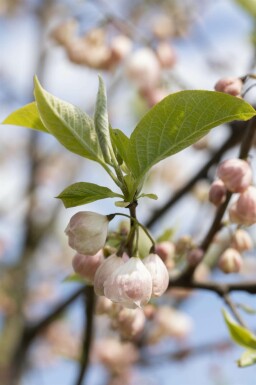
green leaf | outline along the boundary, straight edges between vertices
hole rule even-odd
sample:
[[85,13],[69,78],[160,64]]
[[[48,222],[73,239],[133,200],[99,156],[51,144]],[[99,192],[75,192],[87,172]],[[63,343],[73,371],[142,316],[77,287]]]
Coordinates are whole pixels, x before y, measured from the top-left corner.
[[249,349],[245,351],[244,352],[240,358],[237,362],[238,366],[240,367],[244,367],[252,365],[256,363],[256,350],[252,349]]
[[123,196],[110,190],[109,188],[102,186],[96,184],[83,182],[79,182],[71,185],[62,191],[57,197],[57,198],[61,199],[64,204],[66,208],[68,208],[90,203],[99,200],[109,198],[113,198],[118,197],[123,198]]
[[203,136],[208,133],[210,129],[223,123],[235,120],[247,120],[253,117],[256,113],[252,106],[241,99],[222,93],[211,91],[181,91],[168,96],[150,110],[140,121],[133,132],[130,138],[129,152],[125,158],[129,158],[129,164],[136,179],[143,177],[152,166],[169,156],[174,154],[184,149],[200,139]]
[[40,118],[35,102],[32,102],[13,112],[4,120],[2,124],[11,125],[13,125],[25,127],[48,133],[47,129],[43,124]]
[[175,228],[168,228],[164,230],[164,231],[156,240],[157,243],[163,242],[170,241],[170,239],[174,236],[175,230],[176,232]]
[[75,273],[71,274],[64,278],[63,283],[77,282],[78,283],[84,284],[86,284],[84,283],[89,284],[89,281],[88,281],[80,275]]
[[158,198],[159,197],[155,194],[149,193],[150,194],[142,193],[138,198],[146,197],[150,199],[157,200]]
[[234,321],[227,312],[223,309],[222,312],[226,323],[228,327],[231,338],[238,344],[242,346],[247,348],[256,349],[256,336],[253,335],[250,331],[234,322]]
[[129,148],[129,144],[130,140],[121,130],[117,129],[112,129],[111,132],[111,138],[117,151],[117,152],[121,158],[125,163],[128,168],[127,172],[130,169],[129,164],[129,160],[127,152]]
[[99,86],[96,103],[96,107],[95,111],[94,120],[95,128],[96,132],[103,156],[106,162],[111,165],[112,163],[112,157],[113,153],[112,142],[111,143],[109,124],[107,106],[107,99],[105,87],[103,80],[99,75]]
[[249,314],[256,314],[256,309],[250,307],[250,306],[240,303],[236,303],[236,306],[244,311]]
[[34,92],[38,111],[41,119],[44,125],[51,134],[65,147],[72,152],[92,160],[103,163],[102,157],[98,142],[97,137],[92,119],[85,113],[78,108],[50,94],[42,88],[37,78],[35,76],[35,88]]
[[256,18],[256,4],[255,0],[235,0],[238,5],[239,5],[252,16],[255,18]]

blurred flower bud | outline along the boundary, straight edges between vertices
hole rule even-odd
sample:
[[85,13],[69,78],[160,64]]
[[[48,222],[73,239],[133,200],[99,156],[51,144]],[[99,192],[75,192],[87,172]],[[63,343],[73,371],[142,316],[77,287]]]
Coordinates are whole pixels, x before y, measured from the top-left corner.
[[106,259],[104,261],[99,267],[96,272],[94,278],[94,290],[96,294],[100,296],[104,295],[104,284],[105,282],[112,273],[119,267],[124,264],[124,261],[119,257],[115,254],[112,255]]
[[229,210],[229,214],[231,222],[244,225],[249,226],[255,223],[256,223],[256,188],[252,186],[251,185],[248,189],[239,196],[238,200],[231,205]]
[[111,42],[111,47],[112,58],[119,62],[120,61],[127,57],[130,52],[131,52],[132,46],[132,42],[129,38],[124,35],[119,35],[115,37],[114,37]]
[[93,282],[96,271],[102,262],[103,262],[104,258],[102,251],[101,249],[99,252],[94,255],[87,256],[82,254],[77,253],[74,257],[72,261],[73,268],[76,273],[81,275],[82,276],[87,280],[91,282]]
[[94,28],[89,31],[83,36],[83,40],[87,43],[88,43],[92,46],[100,46],[104,45],[105,41],[105,36],[106,34],[104,29],[102,28]]
[[211,185],[209,192],[209,201],[215,205],[216,206],[218,206],[225,202],[227,193],[227,190],[223,181],[219,179],[219,180],[214,181]]
[[190,250],[187,255],[187,261],[191,266],[195,266],[199,264],[201,261],[204,255],[204,251],[200,248],[195,248],[191,250]]
[[186,338],[192,329],[192,322],[190,317],[183,313],[167,306],[162,306],[157,309],[156,314],[154,319],[155,325],[149,338],[150,342],[155,343],[161,339],[167,336],[180,340]]
[[115,302],[122,304],[124,307],[133,308],[137,306],[140,307],[148,302],[151,296],[152,292],[152,279],[150,273],[140,259],[136,257],[132,257],[126,262],[115,270],[108,278],[104,283],[104,292],[105,296]]
[[59,25],[51,32],[51,36],[57,43],[61,45],[65,45],[69,42],[74,39],[77,34],[78,26],[77,22],[75,19],[71,19],[64,22]]
[[200,202],[207,202],[208,200],[210,185],[208,181],[204,180],[199,180],[194,186],[192,190],[193,196]]
[[177,240],[176,245],[176,250],[177,254],[181,254],[185,253],[191,249],[195,247],[195,244],[191,236],[189,235],[183,235]]
[[95,311],[96,315],[102,315],[106,314],[110,315],[112,312],[113,305],[114,305],[112,301],[111,301],[107,298],[103,296],[101,296],[97,298],[96,309]]
[[139,309],[140,308],[135,309],[131,309],[123,308],[117,315],[116,319],[115,320],[115,325],[118,329],[119,330],[122,337],[128,339],[136,339],[142,332],[144,328],[146,319],[143,310]]
[[227,248],[224,252],[220,257],[218,265],[221,270],[225,273],[235,273],[239,272],[241,268],[243,263],[243,259],[238,251],[232,248]]
[[245,191],[250,185],[252,181],[252,171],[250,165],[244,160],[234,158],[236,159],[231,159],[223,161],[219,166],[217,172],[218,177],[223,181],[228,190],[236,193]]
[[66,50],[69,60],[74,63],[81,65],[87,65],[88,51],[88,47],[85,42],[81,39],[77,38],[69,42],[67,42],[66,46]]
[[147,257],[143,259],[143,262],[150,274],[152,279],[152,297],[158,297],[162,295],[166,290],[169,284],[169,274],[167,269],[164,263],[160,257],[156,254],[152,253],[147,256]]
[[172,242],[168,241],[164,241],[164,242],[157,243],[155,246],[155,251],[163,261],[164,262],[169,258],[173,259],[175,255],[175,246]]
[[141,88],[139,91],[139,93],[145,100],[150,108],[154,106],[154,105],[158,103],[168,95],[168,94],[167,90],[160,88],[148,88],[144,87],[146,88]]
[[126,65],[126,71],[128,78],[134,81],[136,85],[140,88],[150,88],[154,87],[158,84],[160,77],[160,66],[156,56],[152,50],[148,48],[143,48],[134,52],[129,58]]
[[137,361],[139,357],[138,352],[134,345],[129,342],[121,342],[112,338],[102,339],[97,342],[94,348],[93,354],[96,359],[108,368],[111,372],[118,373],[122,372],[124,369]]
[[215,90],[221,92],[222,92],[235,96],[237,96],[241,94],[243,84],[242,79],[229,77],[230,78],[224,78],[219,80],[215,85]]
[[253,248],[253,244],[252,239],[249,234],[245,230],[241,229],[237,229],[239,230],[236,230],[232,237],[231,243],[231,247],[234,248],[240,252],[244,252],[245,251],[250,250]]
[[81,254],[88,255],[95,255],[99,250],[103,248],[107,238],[108,226],[109,220],[107,216],[99,214],[94,212],[85,211],[76,213],[71,219],[65,231],[68,237],[69,246]]
[[150,304],[145,305],[144,308],[143,307],[145,317],[150,320],[154,318],[156,311],[156,307],[153,305],[149,303]]
[[174,33],[174,28],[172,20],[167,15],[163,14],[162,15],[158,15],[153,21],[152,26],[153,26],[152,30],[155,36],[159,39],[167,39],[173,35]]
[[176,54],[173,47],[167,42],[160,42],[157,47],[156,50],[156,54],[162,68],[168,68],[168,69],[172,68],[175,64],[177,59],[176,58]]

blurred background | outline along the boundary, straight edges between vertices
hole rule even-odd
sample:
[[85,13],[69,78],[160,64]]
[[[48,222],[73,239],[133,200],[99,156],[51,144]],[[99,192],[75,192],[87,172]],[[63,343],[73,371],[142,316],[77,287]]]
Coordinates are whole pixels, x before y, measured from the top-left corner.
[[[72,272],[72,251],[68,246],[64,230],[71,216],[84,208],[67,209],[55,198],[65,187],[74,182],[87,181],[112,187],[112,183],[98,165],[68,152],[52,137],[20,127],[1,125],[0,134],[0,384],[43,385],[57,383],[64,385],[100,385],[163,384],[178,383],[182,385],[251,385],[255,383],[255,367],[239,370],[234,362],[242,351],[231,343],[220,312],[222,301],[214,294],[202,292],[190,293],[184,290],[171,290],[154,306],[147,309],[147,321],[142,336],[131,341],[120,341],[114,326],[107,315],[93,316],[93,338],[86,376],[81,375],[80,363],[84,356],[84,335],[89,322],[86,316],[89,304],[84,297],[81,283],[66,279]],[[255,70],[256,42],[256,6],[254,0],[134,0],[130,2],[122,0],[44,0],[0,0],[0,121],[16,109],[33,100],[33,75],[37,75],[44,88],[61,99],[71,102],[92,115],[98,86],[98,73],[102,75],[107,86],[110,120],[113,127],[121,128],[129,135],[145,112],[169,93],[185,89],[213,89],[218,79],[227,76],[242,76]],[[138,209],[139,220],[148,224],[153,234],[163,240],[171,236],[175,248],[193,240],[200,242],[216,210],[208,202],[209,185],[215,174],[214,161],[201,177],[196,177],[191,189],[182,190],[225,141],[234,127],[218,127],[194,146],[161,163],[155,167],[146,184],[146,192],[158,194],[158,201],[144,200]],[[113,201],[105,200],[88,205],[86,209],[106,214],[117,211]],[[256,273],[255,255],[251,250],[244,258],[243,279]],[[198,273],[199,279],[207,279],[212,273],[217,280],[227,279],[222,272],[212,272],[205,265]],[[236,294],[236,301],[253,305],[255,300],[246,294]],[[237,153],[237,146],[228,146],[228,151],[220,153],[219,159]],[[170,317],[168,327],[162,335],[158,329]],[[255,94],[253,88],[246,96],[253,103]],[[116,219],[112,225],[113,232],[120,224]],[[253,327],[255,318],[251,316],[247,320]],[[183,191],[175,201],[170,201],[179,191]],[[255,231],[253,226],[249,233],[255,239]],[[220,251],[218,241],[214,246]]]

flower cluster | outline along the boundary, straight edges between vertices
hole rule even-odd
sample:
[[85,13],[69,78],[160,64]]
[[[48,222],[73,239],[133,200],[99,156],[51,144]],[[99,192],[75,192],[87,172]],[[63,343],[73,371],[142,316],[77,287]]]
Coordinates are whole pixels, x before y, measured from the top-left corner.
[[104,258],[102,250],[106,242],[108,231],[108,224],[111,217],[91,212],[77,212],[71,219],[65,231],[68,236],[68,240],[70,247],[77,251],[73,261],[73,265],[75,272],[79,274],[94,284],[95,293],[100,296],[104,296],[114,302],[122,305],[127,308],[133,308],[140,307],[148,303],[151,298],[161,296],[167,289],[169,282],[169,274],[165,264],[159,256],[155,253],[151,253],[142,260],[136,256],[129,257],[125,252],[120,256],[114,253],[107,258]]

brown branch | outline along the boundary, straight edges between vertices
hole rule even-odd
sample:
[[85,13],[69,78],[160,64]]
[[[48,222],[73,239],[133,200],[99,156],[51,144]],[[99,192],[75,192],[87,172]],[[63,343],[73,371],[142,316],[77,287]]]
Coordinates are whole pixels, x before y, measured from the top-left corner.
[[84,305],[85,315],[84,313],[85,321],[84,334],[82,350],[80,366],[77,379],[75,382],[75,385],[82,385],[88,367],[91,345],[93,337],[93,320],[95,301],[95,296],[93,287],[89,286],[84,294]]

